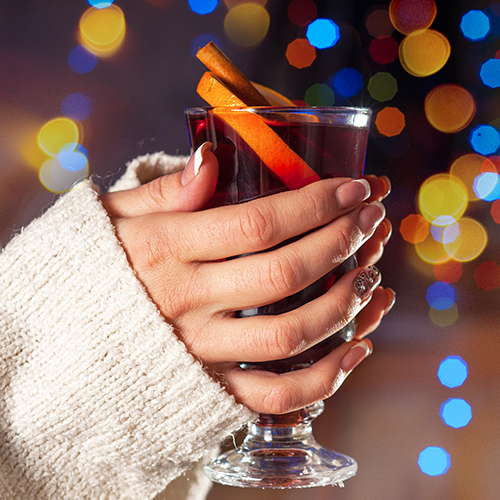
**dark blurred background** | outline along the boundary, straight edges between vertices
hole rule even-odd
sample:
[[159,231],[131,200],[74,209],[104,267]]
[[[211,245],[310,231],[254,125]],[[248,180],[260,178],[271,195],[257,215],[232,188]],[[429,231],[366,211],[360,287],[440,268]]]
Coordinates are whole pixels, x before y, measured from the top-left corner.
[[[384,284],[397,290],[397,304],[372,337],[376,350],[326,404],[326,412],[316,421],[316,435],[322,444],[354,456],[359,461],[359,474],[342,488],[324,488],[305,491],[236,490],[216,485],[209,499],[302,499],[413,499],[492,500],[498,498],[500,446],[497,344],[500,289],[499,223],[500,209],[495,188],[500,111],[500,70],[495,62],[500,39],[500,3],[481,1],[440,2],[428,28],[443,35],[452,51],[439,63],[435,48],[417,47],[416,62],[406,61],[401,46],[406,38],[388,18],[389,1],[260,0],[242,5],[238,0],[133,0],[97,3],[83,0],[0,0],[0,247],[74,183],[89,174],[104,190],[122,174],[128,161],[139,155],[161,150],[173,154],[190,154],[183,109],[204,104],[194,89],[205,68],[193,55],[198,47],[213,39],[249,78],[308,105],[351,105],[372,107],[374,115],[366,161],[366,172],[389,175],[394,189],[386,204],[395,232],[380,264]],[[409,221],[417,219],[426,236],[431,226],[420,217],[417,199],[421,186],[435,174],[448,173],[455,160],[470,154],[480,155],[493,166],[488,193],[469,201],[464,216],[474,221],[486,243],[475,252],[476,232],[464,246],[472,248],[466,257],[440,255],[438,265],[420,247]],[[433,90],[449,83],[464,89],[475,107],[466,121],[451,131],[437,128],[424,104]],[[64,116],[80,131],[75,150],[89,163],[63,170],[37,137],[44,126]],[[316,20],[329,20],[338,27],[338,40],[328,41],[330,27],[313,38]],[[433,0],[420,0],[410,24],[435,6]],[[468,113],[460,101],[457,112],[450,103],[443,114]],[[484,64],[490,60],[490,79],[485,83]],[[431,67],[425,74],[417,68],[428,60]],[[108,11],[104,22],[95,11]],[[452,383],[442,377],[448,368]],[[443,228],[432,228],[434,236]]]

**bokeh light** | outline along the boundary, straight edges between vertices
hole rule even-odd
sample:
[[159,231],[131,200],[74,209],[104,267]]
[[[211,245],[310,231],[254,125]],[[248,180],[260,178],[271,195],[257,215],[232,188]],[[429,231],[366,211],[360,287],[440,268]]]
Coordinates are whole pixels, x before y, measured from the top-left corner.
[[441,384],[449,388],[461,387],[468,377],[468,364],[459,356],[452,355],[447,357],[440,363],[437,374]]
[[311,23],[317,16],[317,8],[315,3],[311,0],[292,0],[289,5],[288,10],[288,15],[291,22],[299,26],[305,26]]
[[394,27],[391,22],[388,10],[379,8],[378,8],[367,16],[365,25],[370,35],[375,38],[381,36],[387,36],[391,35],[394,30]]
[[395,136],[401,133],[405,126],[405,119],[404,115],[401,111],[394,107],[386,107],[378,113],[375,122],[376,127],[381,134],[390,137]]
[[453,303],[451,307],[442,310],[431,308],[429,310],[429,316],[433,324],[442,328],[453,325],[457,321],[459,317],[458,308],[456,303]]
[[77,121],[81,121],[88,117],[91,111],[91,102],[89,98],[83,94],[79,93],[72,93],[64,98],[61,104],[61,113],[66,117]]
[[40,181],[47,190],[56,193],[61,193],[73,189],[87,179],[89,172],[88,163],[86,162],[82,168],[75,170],[69,170],[62,165],[58,157],[47,159],[47,161],[42,165],[39,174]]
[[442,33],[429,29],[424,31],[409,35],[405,37],[399,46],[399,55],[400,61],[404,69],[410,74],[417,77],[426,77],[436,73],[445,65],[449,58],[451,51],[451,47],[447,38]]
[[308,106],[330,106],[334,104],[335,100],[334,92],[332,90],[328,85],[324,84],[314,84],[308,88],[305,94],[304,100]]
[[421,214],[433,225],[444,226],[452,224],[462,217],[468,205],[468,199],[467,190],[463,183],[457,178],[448,174],[436,174],[425,180],[420,189],[418,196],[418,202]]
[[262,6],[264,6],[267,4],[267,0],[224,0],[224,3],[228,9],[231,9],[242,3],[251,3],[258,4]]
[[467,262],[475,259],[481,254],[486,246],[488,240],[488,236],[486,230],[482,224],[474,219],[464,217],[445,228],[443,237],[445,249],[450,256],[461,262]]
[[450,398],[441,405],[440,412],[440,416],[443,422],[447,425],[454,428],[459,428],[467,426],[472,418],[472,410],[470,405],[464,400],[460,398]]
[[487,86],[492,88],[496,88],[500,87],[500,59],[490,59],[482,64],[479,75],[483,83]]
[[479,199],[474,190],[474,183],[479,175],[485,172],[497,172],[496,166],[490,158],[474,153],[470,153],[461,156],[453,162],[450,168],[450,174],[455,177],[461,180],[467,189],[468,196],[470,201],[476,201]]
[[476,103],[474,97],[464,88],[455,84],[444,84],[434,88],[428,94],[424,102],[424,109],[426,117],[430,124],[439,131],[447,133],[455,133],[467,127],[473,119],[476,112]]
[[490,155],[495,153],[500,146],[500,134],[493,126],[487,125],[477,125],[471,132],[469,136],[469,141],[473,149],[478,153],[485,155]]
[[286,57],[288,61],[291,65],[300,69],[310,66],[316,57],[316,49],[311,45],[307,39],[296,39],[288,45],[286,52]]
[[335,90],[342,96],[346,98],[352,97],[358,94],[363,88],[363,78],[361,74],[356,69],[352,68],[343,68],[335,74],[333,81],[333,85]]
[[457,282],[463,273],[463,267],[462,263],[451,258],[449,261],[442,263],[434,264],[433,271],[436,278],[438,280],[445,283],[453,283]]
[[494,221],[498,224],[500,224],[500,200],[496,200],[498,201],[493,202],[491,208],[491,214]]
[[340,31],[338,25],[333,20],[329,19],[320,18],[313,21],[308,27],[306,32],[306,36],[310,43],[310,44],[319,49],[324,49],[335,46],[340,37]]
[[483,12],[479,10],[471,10],[463,15],[460,25],[460,28],[465,38],[474,41],[479,41],[484,39],[490,30],[490,22],[488,16]]
[[392,0],[389,6],[389,15],[392,23],[397,30],[406,35],[425,30],[431,26],[437,14],[437,8],[434,0]]
[[488,261],[482,263],[478,265],[475,271],[474,278],[477,285],[481,288],[485,290],[492,290],[496,289],[500,287],[500,266],[494,262]]
[[445,474],[449,469],[451,465],[451,459],[449,453],[441,447],[435,447],[431,446],[424,449],[419,455],[418,464],[422,472],[431,476],[437,476]]
[[57,156],[62,149],[69,144],[72,144],[74,148],[79,140],[79,129],[76,123],[71,119],[63,117],[58,117],[47,122],[43,125],[38,133],[37,139],[39,146],[44,152],[50,156]]
[[446,251],[442,242],[436,241],[430,232],[428,237],[423,241],[415,243],[414,247],[416,252],[420,259],[429,264],[440,264],[449,261],[451,257]]
[[369,52],[371,56],[374,61],[380,64],[388,64],[393,62],[398,56],[398,50],[399,46],[396,40],[390,36],[379,36],[370,42]]
[[214,11],[218,4],[218,0],[188,0],[189,6],[193,12],[201,15],[205,15],[210,13]]
[[106,8],[113,4],[113,0],[86,0],[89,5],[98,9]]
[[485,201],[491,202],[500,199],[500,175],[495,172],[483,172],[476,177],[473,184],[473,189],[477,197]]
[[124,40],[126,31],[126,23],[124,14],[121,8],[113,4],[109,8],[97,9],[92,7],[84,12],[80,19],[79,26],[79,34],[80,42],[85,48],[99,57],[108,57],[116,53],[121,46]]
[[404,240],[414,244],[424,241],[428,237],[429,233],[429,222],[423,217],[419,214],[410,214],[402,220],[400,227],[400,232]]
[[430,307],[437,310],[444,310],[450,308],[454,304],[455,300],[455,292],[453,287],[449,284],[438,281],[428,287],[426,294],[426,299]]
[[71,69],[75,72],[79,74],[85,74],[90,72],[96,67],[98,60],[96,56],[81,45],[78,45],[71,50],[68,57],[68,63]]
[[254,3],[243,3],[229,10],[224,19],[224,30],[229,39],[237,45],[248,48],[257,46],[266,36],[268,32],[270,24],[270,16],[267,10],[264,6]]
[[398,89],[397,81],[390,73],[384,72],[378,72],[370,78],[367,88],[372,98],[380,102],[385,102],[393,99]]

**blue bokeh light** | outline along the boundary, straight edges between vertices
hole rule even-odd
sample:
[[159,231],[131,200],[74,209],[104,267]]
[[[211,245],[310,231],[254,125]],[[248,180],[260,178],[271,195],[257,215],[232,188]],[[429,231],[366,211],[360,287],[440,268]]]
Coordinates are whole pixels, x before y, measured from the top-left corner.
[[473,184],[473,189],[477,197],[485,201],[491,202],[500,199],[500,175],[495,172],[485,172],[476,177]]
[[441,384],[449,388],[455,388],[463,385],[468,376],[468,364],[459,356],[449,356],[440,363],[437,374]]
[[188,4],[192,11],[198,14],[203,15],[208,14],[214,11],[218,4],[218,0],[188,0]]
[[449,469],[451,465],[450,455],[443,448],[437,447],[426,447],[419,455],[418,464],[422,472],[431,476],[436,476],[445,474]]
[[455,300],[455,292],[453,288],[450,284],[439,281],[428,287],[426,298],[431,308],[438,310],[445,310],[450,308],[454,304]]
[[72,172],[78,171],[86,168],[88,161],[86,156],[82,152],[76,151],[61,151],[57,157],[61,166],[66,170]]
[[192,41],[190,45],[190,51],[193,56],[195,56],[199,49],[203,47],[212,41],[219,47],[222,48],[222,44],[219,39],[215,36],[211,34],[207,33],[202,33],[195,37]]
[[306,33],[306,37],[311,45],[319,49],[323,49],[333,47],[338,41],[340,37],[340,31],[338,25],[330,19],[319,18],[312,22],[308,27]]
[[479,75],[483,83],[487,86],[492,88],[496,88],[500,87],[500,60],[492,58],[488,60],[482,64]]
[[91,104],[90,99],[86,96],[80,93],[72,93],[64,98],[61,104],[61,111],[63,115],[73,120],[80,121],[84,120],[91,112]]
[[450,398],[441,405],[440,412],[441,420],[447,425],[454,428],[460,428],[468,425],[472,418],[472,410],[470,405],[464,400],[460,398]]
[[363,86],[363,80],[362,76],[356,69],[352,68],[344,68],[335,75],[333,79],[333,85],[335,90],[342,96],[348,98],[352,97],[356,95],[362,90]]
[[487,125],[479,125],[470,132],[469,141],[473,149],[479,154],[488,155],[495,153],[500,146],[500,134],[493,126]]
[[92,6],[98,9],[101,9],[106,8],[112,5],[114,1],[115,0],[87,0],[87,3]]
[[474,41],[479,41],[484,39],[490,30],[490,22],[488,16],[483,12],[479,10],[471,10],[463,15],[460,25],[460,27],[465,38]]
[[98,60],[96,56],[88,51],[82,46],[75,46],[70,52],[68,58],[68,62],[70,66],[73,71],[79,74],[83,74],[91,72],[97,64]]

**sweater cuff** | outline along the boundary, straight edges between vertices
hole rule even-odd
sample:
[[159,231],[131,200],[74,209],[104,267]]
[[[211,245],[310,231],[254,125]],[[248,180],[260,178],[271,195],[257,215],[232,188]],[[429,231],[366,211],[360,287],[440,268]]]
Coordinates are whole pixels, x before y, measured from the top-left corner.
[[0,300],[8,316],[9,347],[1,364],[15,365],[0,383],[3,422],[0,436],[1,466],[16,472],[9,477],[19,477],[10,486],[14,492],[19,484],[29,485],[28,496],[42,500],[61,498],[59,488],[64,488],[66,497],[93,498],[92,491],[99,491],[102,498],[139,499],[151,498],[210,449],[254,417],[205,372],[201,364],[191,356],[161,315],[130,267],[106,213],[100,204],[93,186],[88,182],[64,196],[42,217],[31,224],[6,247],[0,259]]

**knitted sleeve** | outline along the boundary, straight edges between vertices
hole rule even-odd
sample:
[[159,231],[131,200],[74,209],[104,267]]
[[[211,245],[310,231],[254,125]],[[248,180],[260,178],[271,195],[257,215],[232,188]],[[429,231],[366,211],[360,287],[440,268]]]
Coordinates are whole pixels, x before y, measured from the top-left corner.
[[[88,182],[60,198],[42,217],[33,222],[12,240],[0,255],[0,489],[5,500],[128,499],[151,499],[253,416],[205,373],[201,364],[190,355],[160,314],[130,267],[106,213],[100,204],[92,184]],[[188,497],[179,495],[176,500]]]

